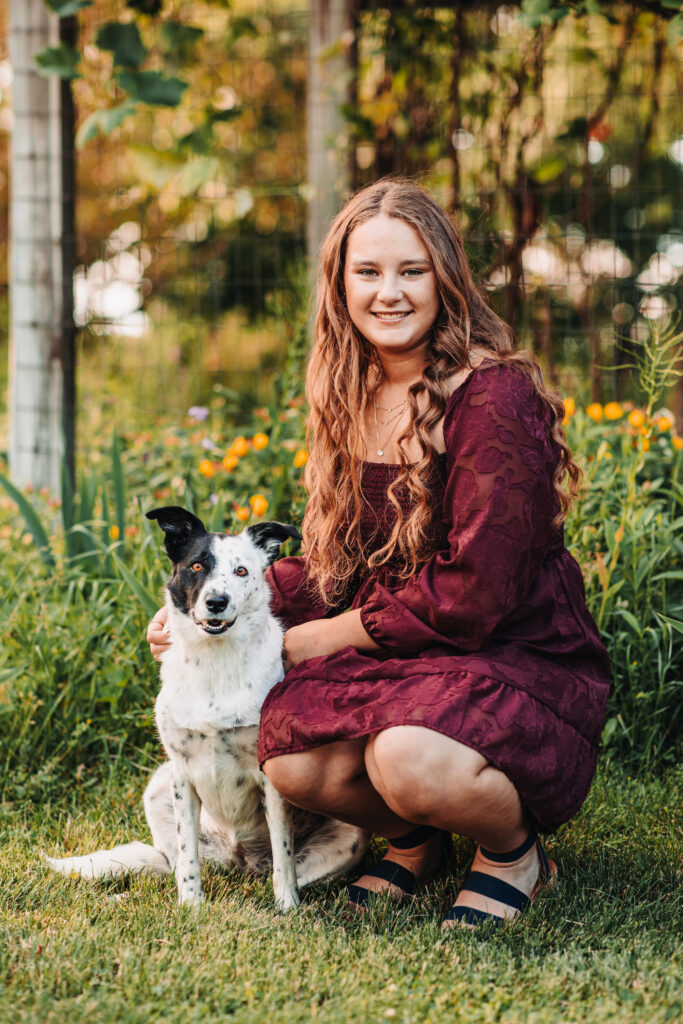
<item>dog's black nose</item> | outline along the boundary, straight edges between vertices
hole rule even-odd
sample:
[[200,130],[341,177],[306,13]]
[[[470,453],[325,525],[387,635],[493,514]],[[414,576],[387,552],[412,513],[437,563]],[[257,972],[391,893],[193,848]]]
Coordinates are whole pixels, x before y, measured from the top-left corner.
[[205,602],[207,609],[212,613],[217,614],[224,611],[228,603],[228,599],[226,596],[215,594],[210,594],[206,597]]

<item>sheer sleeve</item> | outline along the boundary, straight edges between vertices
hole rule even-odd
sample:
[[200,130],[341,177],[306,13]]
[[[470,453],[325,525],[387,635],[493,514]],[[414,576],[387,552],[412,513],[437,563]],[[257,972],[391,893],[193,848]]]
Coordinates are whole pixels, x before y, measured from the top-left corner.
[[443,515],[448,534],[446,543],[406,585],[392,589],[378,583],[368,594],[360,612],[363,626],[377,643],[398,654],[413,654],[432,646],[447,646],[467,651],[481,650],[501,620],[521,605],[550,547],[561,542],[561,534],[551,525],[559,506],[552,479],[559,452],[550,439],[549,411],[522,370],[503,364],[493,364],[474,373],[464,386],[463,396],[453,395],[443,420],[447,454],[447,471]]

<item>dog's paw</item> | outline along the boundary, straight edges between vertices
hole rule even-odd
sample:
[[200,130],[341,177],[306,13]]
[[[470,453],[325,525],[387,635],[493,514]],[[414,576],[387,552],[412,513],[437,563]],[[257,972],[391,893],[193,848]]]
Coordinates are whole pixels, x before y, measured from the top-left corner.
[[275,892],[275,900],[278,910],[284,913],[292,910],[299,906],[300,902],[300,896],[297,888],[288,888],[281,892]]
[[203,892],[199,886],[195,888],[180,888],[178,891],[178,904],[181,905],[198,906],[203,903],[205,898]]

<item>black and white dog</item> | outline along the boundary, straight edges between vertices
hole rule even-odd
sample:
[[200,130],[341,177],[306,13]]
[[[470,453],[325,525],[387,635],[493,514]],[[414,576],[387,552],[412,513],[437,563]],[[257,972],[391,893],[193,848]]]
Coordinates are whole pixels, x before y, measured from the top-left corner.
[[294,808],[279,795],[258,767],[256,744],[262,704],[269,690],[283,678],[282,647],[283,629],[269,609],[270,593],[264,574],[287,538],[300,536],[293,527],[273,522],[255,524],[236,536],[208,532],[197,516],[177,506],[149,511],[164,532],[166,550],[172,563],[172,575],[166,587],[170,648],[162,655],[160,692],[156,702],[156,723],[168,760],[156,770],[144,794],[144,806],[154,846],[137,842],[79,857],[46,860],[56,871],[92,878],[144,871],[175,872],[180,903],[201,901],[200,864],[206,860],[260,874],[272,869],[275,900],[283,911],[299,904],[298,888],[351,870],[362,860],[368,836],[359,828]]

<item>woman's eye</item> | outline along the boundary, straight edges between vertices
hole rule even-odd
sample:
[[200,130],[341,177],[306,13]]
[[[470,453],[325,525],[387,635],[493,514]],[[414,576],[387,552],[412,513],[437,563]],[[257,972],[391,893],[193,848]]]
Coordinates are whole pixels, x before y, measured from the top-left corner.
[[235,575],[242,577],[248,575],[248,570],[243,566],[238,566],[235,570]]
[[376,275],[376,271],[371,268],[363,268],[359,270],[360,276],[365,277],[372,277]]
[[203,570],[203,564],[200,562],[196,562],[191,565],[191,571],[194,572],[199,572]]
[[409,268],[404,272],[407,276],[414,277],[420,276],[424,273],[421,269],[417,268]]

